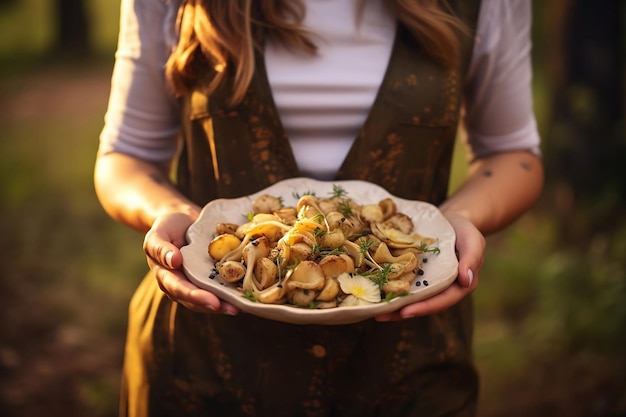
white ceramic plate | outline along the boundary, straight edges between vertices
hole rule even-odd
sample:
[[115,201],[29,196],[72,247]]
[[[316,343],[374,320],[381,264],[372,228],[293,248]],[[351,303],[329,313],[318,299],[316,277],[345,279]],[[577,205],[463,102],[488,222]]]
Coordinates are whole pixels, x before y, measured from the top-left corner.
[[[458,262],[455,253],[455,234],[452,227],[436,207],[428,203],[402,199],[391,195],[381,187],[371,183],[360,181],[340,181],[326,182],[303,178],[296,178],[279,182],[253,195],[235,199],[220,199],[212,201],[204,207],[198,219],[187,231],[188,244],[181,249],[184,258],[183,268],[189,280],[199,287],[206,289],[245,312],[269,319],[296,324],[346,324],[361,321],[378,315],[392,312],[408,304],[428,298],[442,291],[454,282],[457,276]],[[411,217],[414,223],[416,232],[426,236],[436,238],[440,253],[436,255],[429,252],[423,268],[424,274],[418,275],[412,283],[409,295],[367,306],[338,307],[327,309],[308,309],[285,305],[264,304],[250,301],[232,284],[225,283],[219,276],[213,276],[214,262],[209,256],[207,251],[208,245],[215,235],[215,227],[217,223],[226,222],[241,224],[247,221],[246,215],[251,211],[251,202],[260,195],[267,194],[282,198],[285,206],[296,206],[297,196],[312,193],[321,198],[328,196],[333,192],[333,185],[339,185],[347,192],[347,196],[359,204],[372,204],[389,197],[393,198],[399,210]],[[429,285],[423,284],[424,279]],[[415,281],[420,281],[419,287]]]

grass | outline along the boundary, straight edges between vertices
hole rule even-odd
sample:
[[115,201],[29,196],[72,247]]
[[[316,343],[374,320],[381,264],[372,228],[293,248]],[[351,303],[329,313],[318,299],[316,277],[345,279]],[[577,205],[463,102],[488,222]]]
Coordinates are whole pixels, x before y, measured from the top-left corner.
[[[45,54],[53,44],[55,31],[53,1],[49,0],[19,0],[0,7],[0,56],[5,57]],[[97,53],[109,53],[116,42],[120,7],[117,1],[112,2],[107,0],[91,0],[86,2],[87,10],[91,27],[91,43]]]
[[141,250],[142,236],[113,222],[103,211],[96,199],[92,183],[93,164],[108,91],[109,68],[96,67],[75,72],[53,66],[0,80],[0,102],[4,110],[0,118],[2,133],[0,144],[0,243],[3,255],[4,274],[0,286],[1,311],[2,315],[0,350],[0,401],[4,415],[34,416],[39,415],[69,415],[112,416],[116,410],[128,302],[134,288],[147,268]]

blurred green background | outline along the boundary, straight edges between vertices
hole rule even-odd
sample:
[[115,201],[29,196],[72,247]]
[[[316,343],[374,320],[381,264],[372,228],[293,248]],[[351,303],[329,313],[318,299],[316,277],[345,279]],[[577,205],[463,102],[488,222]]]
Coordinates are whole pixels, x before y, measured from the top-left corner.
[[[109,0],[0,0],[0,243],[2,266],[0,289],[0,416],[115,416],[116,412],[128,299],[147,268],[141,249],[142,236],[109,220],[96,200],[92,184],[92,169],[107,99],[119,18],[119,3]],[[609,0],[590,1],[554,0],[550,2],[533,1],[535,17],[534,36],[536,112],[544,142],[543,148],[548,176],[544,196],[536,207],[507,230],[489,237],[487,258],[476,297],[475,352],[482,379],[481,416],[626,417],[626,136],[624,132],[624,56],[624,2]],[[462,147],[455,156],[453,188],[462,180],[466,163]]]

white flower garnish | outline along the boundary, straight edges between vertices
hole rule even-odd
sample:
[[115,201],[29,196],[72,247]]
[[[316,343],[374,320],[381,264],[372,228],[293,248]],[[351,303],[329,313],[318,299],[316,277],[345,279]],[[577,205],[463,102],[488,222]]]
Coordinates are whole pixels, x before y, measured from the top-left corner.
[[343,273],[337,277],[337,279],[343,292],[348,295],[341,304],[343,306],[349,306],[366,305],[378,303],[381,301],[381,296],[379,287],[372,281],[364,276],[358,275],[352,276],[347,273]]

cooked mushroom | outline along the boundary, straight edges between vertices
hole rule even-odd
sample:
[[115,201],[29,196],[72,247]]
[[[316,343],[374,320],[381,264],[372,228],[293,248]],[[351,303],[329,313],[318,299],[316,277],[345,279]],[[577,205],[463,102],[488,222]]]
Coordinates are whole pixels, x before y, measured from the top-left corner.
[[287,283],[287,287],[290,289],[296,289],[296,288],[312,290],[321,290],[325,284],[325,277],[322,268],[315,261],[303,261],[296,266],[292,273],[291,278]]
[[275,211],[274,214],[279,217],[286,224],[291,225],[295,224],[295,223],[297,219],[297,212],[295,208],[293,207],[284,207],[279,210]]
[[410,290],[410,283],[406,281],[400,280],[387,281],[383,286],[383,290],[385,294],[392,294],[396,296],[401,296],[407,294]]
[[239,225],[232,223],[218,223],[216,226],[216,235],[229,234],[236,234],[237,228],[238,230]]
[[363,252],[361,252],[361,247],[357,244],[347,239],[344,243],[343,248],[346,252],[353,260],[354,266],[357,271],[364,265],[365,258]]
[[341,247],[345,241],[345,237],[343,233],[340,229],[334,229],[327,232],[323,233],[318,237],[319,243],[322,248],[331,249],[336,249]]
[[372,233],[391,248],[403,248],[412,247],[419,248],[424,245],[428,246],[435,242],[435,240],[421,235],[417,233],[405,233],[388,224],[382,223],[375,223],[371,225]]
[[221,234],[212,239],[208,246],[208,253],[213,260],[220,261],[226,255],[235,249],[238,248],[241,243],[241,241],[238,237],[233,234]]
[[244,248],[242,254],[245,266],[246,266],[246,273],[243,279],[243,286],[244,290],[252,291],[258,289],[255,282],[253,272],[254,274],[254,267],[257,260],[268,256],[270,249],[268,239],[263,236],[249,242]]
[[416,255],[412,252],[407,252],[399,256],[393,256],[390,252],[386,244],[381,243],[371,257],[379,264],[386,264],[390,265],[390,272],[387,279],[393,280],[405,274],[410,273],[414,276],[418,266],[418,260]]
[[340,255],[330,255],[326,256],[319,261],[319,265],[323,272],[326,277],[334,279],[341,274],[345,272],[350,273],[354,271],[354,264],[351,258],[344,254]]
[[333,230],[341,227],[342,223],[346,221],[346,218],[343,213],[341,213],[338,211],[330,211],[330,212],[326,214],[326,219],[328,223],[330,230]]
[[347,239],[351,239],[356,236],[360,235],[365,229],[366,225],[359,218],[352,216],[348,217],[345,217],[340,226],[342,231],[344,235]]
[[271,195],[265,194],[255,199],[252,203],[252,209],[254,214],[261,213],[274,213],[282,208],[282,202],[280,198]]
[[272,285],[277,282],[278,276],[278,267],[273,261],[266,257],[264,257],[257,260],[254,266],[254,276],[257,285],[259,289],[267,289]]
[[335,300],[340,291],[339,285],[334,278],[327,278],[324,286],[317,296],[316,299],[320,301],[326,301],[326,302],[330,301]]
[[383,212],[381,207],[377,204],[368,204],[361,207],[360,217],[364,220],[369,223],[377,223],[383,221]]
[[307,307],[311,305],[315,300],[317,295],[316,291],[308,289],[295,289],[288,293],[288,298],[290,303],[297,306],[302,307]]
[[386,219],[397,212],[397,207],[393,199],[389,198],[385,198],[385,199],[379,201],[378,205],[380,206],[383,213],[383,218]]
[[387,218],[385,221],[386,224],[390,224],[395,228],[403,232],[408,234],[412,232],[414,228],[413,220],[407,215],[403,213],[395,213]]
[[305,260],[310,259],[313,253],[313,247],[305,242],[298,242],[290,246],[289,255],[288,259],[285,260],[289,264],[293,264]]
[[227,261],[222,263],[221,263],[216,266],[217,271],[220,276],[225,282],[234,283],[239,281],[245,276],[246,270],[245,266],[241,262],[235,261]]
[[272,240],[276,240],[291,229],[291,226],[284,223],[280,217],[274,214],[259,213],[253,216],[250,221],[239,226],[236,233],[240,237],[247,235],[253,236],[256,235],[265,235]]
[[217,265],[224,262],[233,260],[235,261],[239,261],[241,260],[244,247],[249,243],[251,239],[250,236],[244,236],[243,240],[241,240],[240,244],[229,252],[224,255],[217,263]]
[[336,202],[328,199],[321,199],[323,200],[319,200],[318,205],[319,210],[325,215],[329,215],[327,214],[331,212],[337,210],[337,206]]
[[314,218],[319,215],[323,217],[322,218],[327,231],[330,229],[323,210],[319,204],[319,200],[315,196],[311,195],[305,195],[298,200],[296,209],[297,209],[299,221],[306,219],[310,219]]

